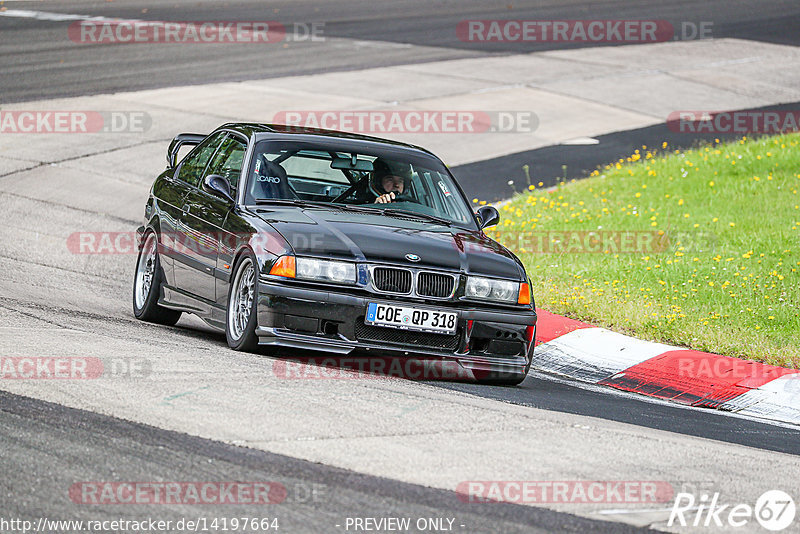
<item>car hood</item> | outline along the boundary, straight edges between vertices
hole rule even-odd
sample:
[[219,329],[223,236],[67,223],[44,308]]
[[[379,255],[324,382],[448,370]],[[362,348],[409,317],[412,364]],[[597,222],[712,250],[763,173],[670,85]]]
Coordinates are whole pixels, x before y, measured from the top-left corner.
[[[487,237],[480,231],[447,226],[431,222],[394,216],[312,207],[256,208],[255,213],[282,235],[298,255],[349,259],[364,262],[385,263],[452,270],[472,274],[522,280],[524,271],[519,261],[510,251]],[[409,254],[419,256],[419,262],[411,262],[405,257]]]

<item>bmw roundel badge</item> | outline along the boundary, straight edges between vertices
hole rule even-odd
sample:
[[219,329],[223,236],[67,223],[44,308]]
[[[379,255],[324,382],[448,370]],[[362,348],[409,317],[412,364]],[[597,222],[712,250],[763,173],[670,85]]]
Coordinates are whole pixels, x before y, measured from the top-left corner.
[[415,262],[421,261],[420,260],[420,256],[417,256],[419,255],[408,253],[410,254],[406,254],[405,257],[408,261]]

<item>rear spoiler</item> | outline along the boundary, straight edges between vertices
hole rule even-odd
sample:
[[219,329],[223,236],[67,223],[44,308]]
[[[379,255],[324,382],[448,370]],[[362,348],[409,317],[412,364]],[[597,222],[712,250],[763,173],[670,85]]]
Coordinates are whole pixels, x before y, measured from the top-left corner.
[[207,136],[204,134],[181,133],[172,140],[167,151],[167,160],[168,168],[174,168],[178,161],[176,161],[178,152],[183,145],[199,145]]

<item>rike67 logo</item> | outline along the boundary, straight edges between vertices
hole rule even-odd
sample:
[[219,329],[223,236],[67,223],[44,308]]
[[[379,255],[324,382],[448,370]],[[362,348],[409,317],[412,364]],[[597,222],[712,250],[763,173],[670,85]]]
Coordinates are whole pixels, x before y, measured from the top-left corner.
[[737,528],[749,526],[754,518],[764,529],[775,532],[781,531],[793,524],[796,514],[796,505],[791,496],[782,490],[769,490],[762,494],[756,501],[754,506],[743,503],[734,505],[720,503],[720,493],[716,492],[711,496],[704,494],[697,499],[693,493],[677,493],[668,522],[668,526],[718,527]]

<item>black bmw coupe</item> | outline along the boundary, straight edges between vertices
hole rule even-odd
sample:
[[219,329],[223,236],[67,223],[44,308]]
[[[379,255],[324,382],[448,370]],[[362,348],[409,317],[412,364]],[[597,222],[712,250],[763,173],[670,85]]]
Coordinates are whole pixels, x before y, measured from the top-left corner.
[[[237,123],[224,125],[208,135],[178,134],[167,150],[168,168],[155,180],[146,204],[144,225],[138,229],[140,244],[133,289],[133,311],[138,319],[172,326],[183,312],[194,313],[212,327],[224,331],[230,348],[248,351],[260,346],[402,358],[414,357],[453,362],[480,381],[515,385],[525,379],[533,355],[536,315],[529,280],[521,262],[510,251],[485,235],[482,229],[499,221],[497,209],[485,205],[475,212],[449,170],[436,156],[419,147],[377,138],[330,131],[263,124]],[[178,162],[182,145],[192,149]]]

